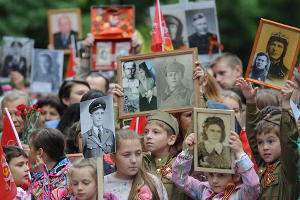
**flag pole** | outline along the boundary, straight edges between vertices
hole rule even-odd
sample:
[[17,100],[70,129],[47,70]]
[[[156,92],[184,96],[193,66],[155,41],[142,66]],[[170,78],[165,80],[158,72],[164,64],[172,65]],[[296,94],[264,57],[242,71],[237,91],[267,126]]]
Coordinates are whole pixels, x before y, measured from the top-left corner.
[[161,15],[160,4],[159,0],[156,0],[156,2],[158,9],[159,23],[161,33],[162,41],[162,52],[164,52],[164,43],[163,39],[164,35],[164,31],[162,26]]
[[14,125],[13,121],[9,112],[7,108],[5,106],[5,110],[6,114],[7,115],[11,125],[13,129],[13,131],[17,140],[19,148],[20,147],[23,151],[23,148],[21,142],[19,138],[19,136]]
[[136,123],[135,132],[139,134],[138,132],[139,122],[139,117],[136,118]]

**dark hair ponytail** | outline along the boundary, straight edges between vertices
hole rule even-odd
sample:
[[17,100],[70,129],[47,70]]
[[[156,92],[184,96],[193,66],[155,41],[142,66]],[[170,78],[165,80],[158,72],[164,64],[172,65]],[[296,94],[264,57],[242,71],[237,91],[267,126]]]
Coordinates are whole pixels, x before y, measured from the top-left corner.
[[65,143],[63,135],[59,130],[52,128],[44,128],[40,129],[37,129],[33,131],[30,135],[30,141],[36,150],[42,148],[45,153],[54,161],[60,162],[64,157],[65,159]]

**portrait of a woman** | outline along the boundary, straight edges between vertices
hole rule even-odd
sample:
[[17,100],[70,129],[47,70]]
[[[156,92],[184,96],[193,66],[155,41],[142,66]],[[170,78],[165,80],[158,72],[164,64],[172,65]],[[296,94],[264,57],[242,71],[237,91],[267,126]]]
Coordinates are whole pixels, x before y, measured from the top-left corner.
[[152,74],[149,70],[145,62],[144,62],[139,65],[138,77],[139,81],[139,89],[138,87],[139,93],[139,99],[140,111],[146,111],[158,109],[157,108],[156,86],[154,78]]

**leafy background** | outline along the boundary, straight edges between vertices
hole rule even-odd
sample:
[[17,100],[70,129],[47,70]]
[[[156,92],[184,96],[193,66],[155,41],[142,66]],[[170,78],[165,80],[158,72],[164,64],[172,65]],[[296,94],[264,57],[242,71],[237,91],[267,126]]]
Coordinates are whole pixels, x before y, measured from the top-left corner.
[[[80,8],[82,13],[82,25],[83,35],[86,35],[90,30],[90,7],[94,5],[106,5],[129,4],[134,4],[136,11],[136,20],[135,18],[136,27],[142,35],[145,41],[145,52],[150,51],[151,37],[151,22],[149,12],[149,7],[155,5],[155,0],[67,0],[63,1],[59,0],[0,0],[0,37],[8,35],[11,36],[23,36],[35,39],[35,48],[47,48],[49,40],[48,37],[47,12],[49,9]],[[300,1],[288,0],[216,0],[217,11],[221,41],[225,48],[224,51],[232,52],[238,55],[242,60],[245,68],[248,62],[252,48],[260,17],[299,28],[299,24],[300,14],[299,10],[300,6]],[[178,0],[160,0],[161,4],[167,4],[178,3]],[[299,66],[299,58],[296,65]]]

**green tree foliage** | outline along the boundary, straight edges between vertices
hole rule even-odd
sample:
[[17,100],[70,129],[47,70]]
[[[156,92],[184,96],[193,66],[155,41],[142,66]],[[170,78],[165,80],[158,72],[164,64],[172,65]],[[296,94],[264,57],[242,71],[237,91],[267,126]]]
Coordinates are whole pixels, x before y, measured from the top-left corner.
[[[47,16],[48,9],[81,8],[82,16],[82,28],[84,37],[90,30],[90,7],[93,5],[101,5],[134,4],[136,12],[136,20],[135,18],[136,27],[141,33],[146,42],[147,50],[150,51],[151,37],[151,21],[149,13],[149,7],[155,5],[155,0],[68,0],[64,1],[58,0],[0,0],[0,37],[7,35],[14,36],[23,36],[35,39],[35,48],[46,48],[49,42]],[[288,0],[216,0],[217,12],[221,41],[225,48],[225,51],[229,51],[235,53],[241,57],[244,64],[244,69],[247,66],[258,25],[261,17],[274,21],[293,26],[299,27],[300,11],[299,13],[300,1]],[[159,0],[162,5],[167,4],[178,3],[180,0]]]

